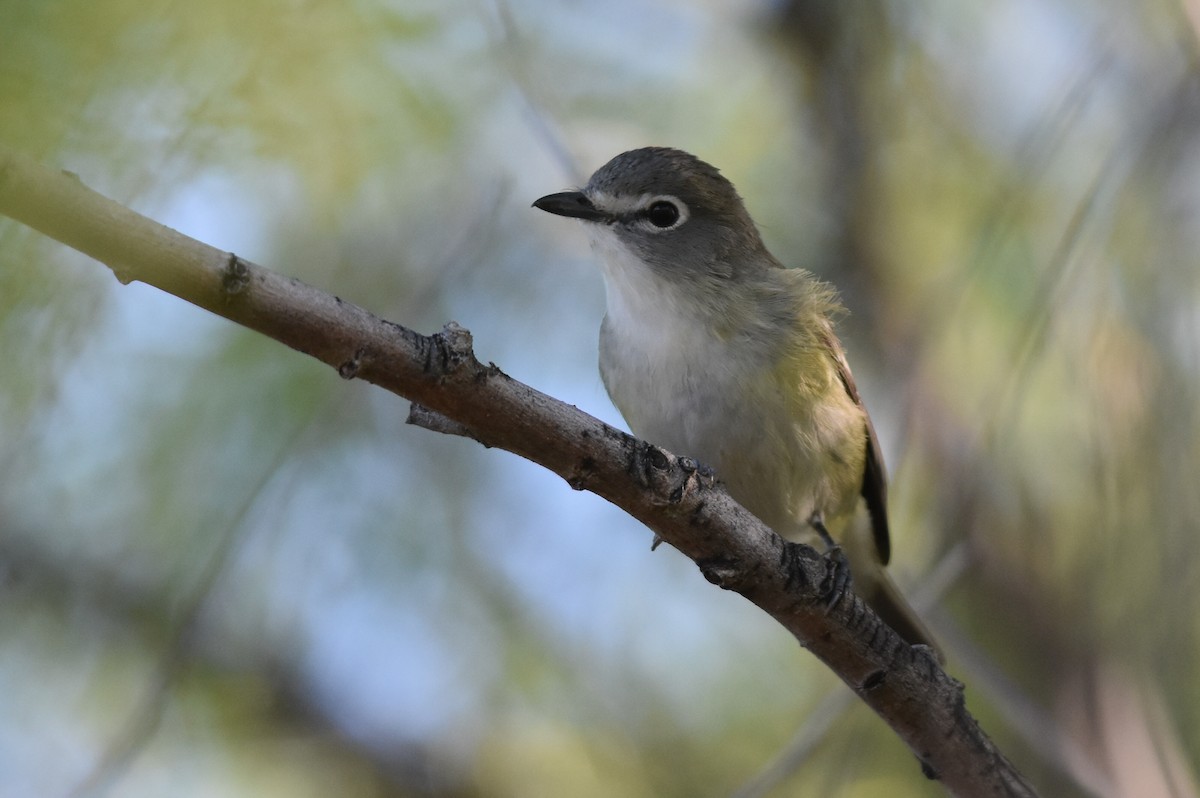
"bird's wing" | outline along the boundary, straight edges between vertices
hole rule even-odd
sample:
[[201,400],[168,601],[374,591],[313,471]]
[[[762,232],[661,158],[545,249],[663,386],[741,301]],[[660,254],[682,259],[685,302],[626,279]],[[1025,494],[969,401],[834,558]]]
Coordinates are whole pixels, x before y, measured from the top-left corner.
[[887,515],[886,500],[887,484],[881,448],[871,420],[862,401],[841,345],[831,328],[823,331],[822,337],[836,364],[839,378],[848,394],[857,406],[862,410],[865,421],[866,455],[861,494],[865,501],[871,518],[873,533],[882,564],[886,565],[890,558],[890,538]]

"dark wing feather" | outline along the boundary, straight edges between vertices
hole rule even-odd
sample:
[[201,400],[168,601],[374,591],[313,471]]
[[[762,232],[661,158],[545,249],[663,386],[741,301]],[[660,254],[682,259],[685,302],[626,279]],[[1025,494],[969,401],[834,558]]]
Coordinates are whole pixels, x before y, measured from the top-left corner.
[[823,338],[836,363],[839,377],[848,394],[863,412],[865,421],[866,457],[861,494],[865,501],[871,518],[873,532],[882,565],[887,565],[890,559],[890,539],[886,503],[886,478],[880,445],[870,417],[862,401],[840,343],[830,328],[824,331]]

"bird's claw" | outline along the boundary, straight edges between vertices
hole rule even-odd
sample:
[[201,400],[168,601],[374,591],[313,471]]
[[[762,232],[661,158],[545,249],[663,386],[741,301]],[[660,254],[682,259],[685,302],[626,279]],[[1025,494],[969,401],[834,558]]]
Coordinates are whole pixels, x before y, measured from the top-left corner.
[[819,587],[820,596],[828,611],[833,609],[850,589],[852,578],[849,562],[841,546],[835,543],[824,522],[823,515],[819,512],[814,512],[809,522],[826,547],[823,556],[826,566],[826,575]]
[[833,545],[823,553],[823,559],[826,565],[826,574],[819,587],[819,595],[827,610],[832,610],[851,589],[852,581],[852,576],[849,562],[841,546]]

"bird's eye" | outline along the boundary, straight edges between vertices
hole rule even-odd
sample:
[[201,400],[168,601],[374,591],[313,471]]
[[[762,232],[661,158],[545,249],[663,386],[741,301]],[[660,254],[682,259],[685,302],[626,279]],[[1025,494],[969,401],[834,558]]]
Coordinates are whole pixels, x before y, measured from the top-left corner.
[[680,214],[679,209],[671,202],[664,200],[659,200],[650,204],[645,213],[646,217],[654,226],[664,229],[672,227],[679,220]]

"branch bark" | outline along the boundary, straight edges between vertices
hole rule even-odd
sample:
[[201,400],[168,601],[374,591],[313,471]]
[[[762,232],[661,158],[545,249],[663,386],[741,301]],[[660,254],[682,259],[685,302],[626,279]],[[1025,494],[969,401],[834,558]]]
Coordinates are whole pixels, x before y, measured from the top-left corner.
[[503,448],[552,470],[576,490],[590,490],[624,509],[696,563],[706,580],[740,594],[772,616],[829,667],[903,739],[920,761],[923,772],[957,796],[1035,796],[1034,790],[988,738],[965,708],[963,686],[944,672],[927,650],[908,646],[852,592],[839,590],[833,563],[809,547],[783,541],[749,513],[691,461],[637,439],[507,376],[495,366],[475,359],[469,332],[452,322],[437,334],[426,337],[317,289],[180,234],[90,190],[72,173],[51,170],[0,145],[0,212],[108,265],[121,282],[142,281],[329,364],[343,378],[365,380],[413,401],[410,421],[435,430],[469,436],[486,446]]

